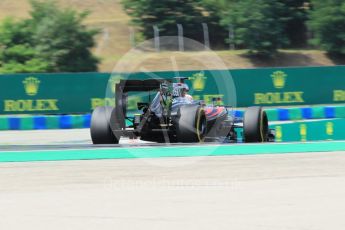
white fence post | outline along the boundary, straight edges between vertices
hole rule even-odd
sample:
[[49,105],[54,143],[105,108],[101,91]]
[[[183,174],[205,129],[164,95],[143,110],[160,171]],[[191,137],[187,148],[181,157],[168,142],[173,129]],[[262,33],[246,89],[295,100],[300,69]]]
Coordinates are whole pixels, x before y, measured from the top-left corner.
[[234,29],[232,25],[230,23],[229,28],[229,47],[231,50],[235,50],[235,46],[234,37],[235,39]]
[[206,50],[210,48],[209,34],[208,25],[206,23],[202,23],[204,37],[204,41],[205,49]]
[[130,32],[130,42],[131,48],[135,47],[136,44],[135,39],[135,30],[131,27],[129,28]]
[[179,51],[184,51],[184,43],[183,26],[181,24],[177,24],[178,32],[178,39],[179,47]]
[[154,44],[156,52],[160,52],[160,41],[159,32],[159,28],[157,26],[153,26],[154,34]]
[[108,28],[104,28],[103,31],[103,35],[101,39],[98,43],[98,45],[96,49],[95,53],[99,55],[106,46],[108,46],[109,41],[110,37],[110,34]]

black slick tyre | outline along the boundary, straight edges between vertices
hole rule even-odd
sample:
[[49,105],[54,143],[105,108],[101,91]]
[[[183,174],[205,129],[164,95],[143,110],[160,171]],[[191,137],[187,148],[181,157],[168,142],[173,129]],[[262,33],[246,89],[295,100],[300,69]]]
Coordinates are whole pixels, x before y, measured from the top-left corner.
[[203,142],[207,133],[207,122],[205,112],[201,106],[197,105],[182,105],[179,110],[179,117],[176,126],[176,133],[177,141],[186,143],[199,142]]
[[262,107],[251,107],[247,108],[244,115],[243,128],[244,141],[249,143],[252,142],[266,142],[268,139],[268,122],[267,115],[265,111],[263,111]]
[[111,129],[110,122],[111,115],[113,110],[113,107],[105,106],[101,107],[98,107],[93,111],[91,119],[91,125],[90,129],[91,137],[93,144],[118,144],[119,142],[120,141],[116,138]]

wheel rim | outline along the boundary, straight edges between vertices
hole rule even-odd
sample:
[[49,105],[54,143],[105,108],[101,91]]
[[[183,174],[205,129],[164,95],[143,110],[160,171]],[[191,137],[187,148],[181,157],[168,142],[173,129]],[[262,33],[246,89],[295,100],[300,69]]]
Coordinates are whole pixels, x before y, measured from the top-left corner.
[[201,142],[203,142],[206,135],[207,129],[206,118],[203,109],[200,109],[198,114],[197,125],[197,130],[196,128],[198,140]]
[[267,140],[268,130],[268,120],[267,115],[262,109],[261,116],[260,133],[261,137],[261,141],[264,142]]

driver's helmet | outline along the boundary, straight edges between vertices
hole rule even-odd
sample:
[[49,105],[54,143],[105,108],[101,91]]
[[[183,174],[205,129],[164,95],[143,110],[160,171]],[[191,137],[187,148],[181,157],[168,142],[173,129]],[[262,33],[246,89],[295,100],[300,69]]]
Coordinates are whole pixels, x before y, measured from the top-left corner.
[[173,83],[173,94],[172,92],[173,97],[181,97],[183,95],[184,91],[189,91],[189,88],[187,84],[183,83]]
[[164,82],[160,84],[160,91],[164,94],[168,93],[169,91],[169,84],[166,82]]

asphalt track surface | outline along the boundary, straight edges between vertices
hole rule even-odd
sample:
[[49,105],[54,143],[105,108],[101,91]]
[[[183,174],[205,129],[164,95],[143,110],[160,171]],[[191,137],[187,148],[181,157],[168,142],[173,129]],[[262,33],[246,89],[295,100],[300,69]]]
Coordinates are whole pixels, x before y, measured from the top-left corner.
[[[81,161],[57,161],[0,163],[0,229],[166,229],[263,229],[267,230],[288,229],[314,230],[335,229],[343,230],[345,225],[345,149],[340,145],[338,151],[278,154],[211,156],[95,160]],[[0,152],[9,152],[14,153],[32,151],[42,153],[39,145],[61,151],[78,149],[82,146],[91,148],[87,130],[65,131],[0,132]],[[140,149],[142,143],[129,142],[121,146],[126,148],[132,143]],[[330,147],[340,142],[329,142]],[[108,149],[109,145],[95,150]],[[156,147],[148,146],[149,150]]]

